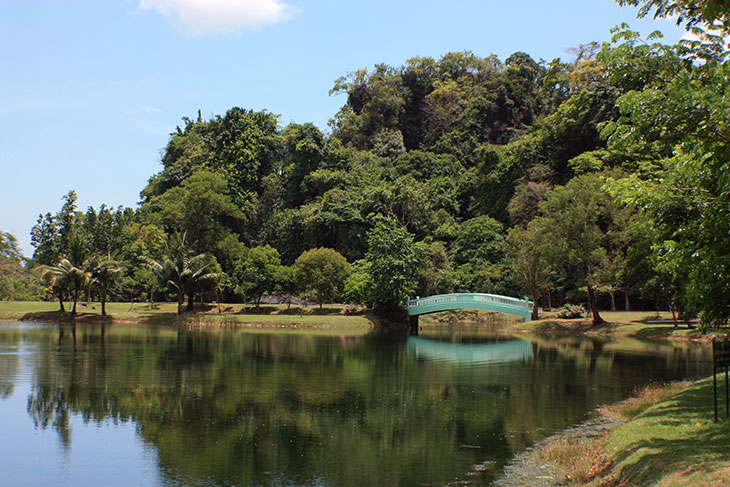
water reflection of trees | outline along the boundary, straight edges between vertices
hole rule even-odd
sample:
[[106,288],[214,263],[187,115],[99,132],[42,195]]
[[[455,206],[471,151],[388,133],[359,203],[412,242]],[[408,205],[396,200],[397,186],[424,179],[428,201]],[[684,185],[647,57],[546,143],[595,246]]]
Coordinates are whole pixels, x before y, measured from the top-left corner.
[[[179,480],[206,477],[219,482],[271,482],[271,475],[283,475],[290,481],[308,482],[315,478],[339,485],[408,484],[453,479],[485,460],[495,461],[495,468],[482,474],[488,479],[515,449],[522,449],[543,434],[581,419],[588,408],[622,397],[630,383],[621,375],[630,371],[638,377],[642,371],[624,365],[624,355],[579,344],[533,342],[534,361],[516,368],[506,365],[483,368],[446,367],[409,358],[404,344],[385,344],[368,339],[326,338],[302,335],[253,335],[225,329],[214,330],[111,326],[102,334],[100,327],[62,325],[55,336],[44,336],[43,353],[39,354],[27,410],[38,428],[54,427],[65,446],[70,446],[69,415],[78,414],[87,422],[134,421],[143,440],[157,449],[164,471]],[[662,354],[647,370],[661,369]]]

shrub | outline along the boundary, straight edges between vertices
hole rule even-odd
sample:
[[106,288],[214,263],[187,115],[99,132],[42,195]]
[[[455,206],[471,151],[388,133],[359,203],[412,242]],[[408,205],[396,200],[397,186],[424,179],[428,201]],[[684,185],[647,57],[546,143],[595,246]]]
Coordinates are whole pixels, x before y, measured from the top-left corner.
[[346,307],[342,308],[340,313],[344,315],[352,315],[356,314],[358,310],[355,306],[344,306]]
[[557,317],[563,319],[571,319],[580,318],[585,315],[585,310],[583,306],[570,304],[566,304],[557,312]]

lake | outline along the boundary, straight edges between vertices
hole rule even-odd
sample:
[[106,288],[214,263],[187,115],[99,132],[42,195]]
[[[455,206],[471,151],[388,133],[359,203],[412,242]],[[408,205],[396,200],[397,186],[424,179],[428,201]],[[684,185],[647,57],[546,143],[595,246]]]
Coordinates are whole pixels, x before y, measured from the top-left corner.
[[551,433],[585,420],[597,406],[626,398],[635,389],[652,382],[710,375],[712,357],[709,348],[660,344],[635,340],[605,341],[574,338],[556,339],[503,337],[481,328],[452,326],[424,327],[419,337],[392,339],[375,334],[363,336],[323,336],[282,332],[266,333],[234,328],[127,325],[57,324],[6,322],[0,324],[0,466],[4,486],[51,485],[98,486],[390,486],[458,484],[490,485],[512,456]]

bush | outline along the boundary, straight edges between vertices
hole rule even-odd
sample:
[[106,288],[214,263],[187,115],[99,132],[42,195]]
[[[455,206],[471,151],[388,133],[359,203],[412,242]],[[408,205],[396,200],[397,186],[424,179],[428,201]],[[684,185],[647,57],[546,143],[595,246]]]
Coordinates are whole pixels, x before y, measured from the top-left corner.
[[570,304],[566,304],[557,312],[557,318],[565,319],[569,319],[582,318],[585,314],[585,310],[583,306]]

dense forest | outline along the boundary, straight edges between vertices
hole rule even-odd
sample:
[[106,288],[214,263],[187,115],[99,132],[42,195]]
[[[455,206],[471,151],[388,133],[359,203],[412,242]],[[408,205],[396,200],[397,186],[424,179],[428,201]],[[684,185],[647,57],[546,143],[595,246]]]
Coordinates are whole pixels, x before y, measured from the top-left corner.
[[555,307],[567,302],[585,303],[599,324],[599,306],[669,308],[681,316],[701,315],[705,326],[725,325],[730,314],[730,293],[725,292],[730,270],[730,183],[728,165],[730,134],[730,72],[724,40],[728,10],[720,2],[678,3],[662,0],[620,0],[621,4],[638,5],[642,15],[674,16],[692,30],[696,39],[666,46],[657,32],[645,38],[623,26],[616,27],[612,43],[580,45],[569,60],[537,60],[520,51],[503,60],[466,51],[409,59],[401,66],[376,65],[336,79],[330,93],[346,95],[346,104],[332,117],[328,134],[310,123],[280,125],[276,114],[235,107],[211,119],[183,118],[161,154],[162,169],[142,188],[139,208],[77,208],[75,191],[68,192],[59,211],[41,214],[32,230],[33,257],[25,262],[12,235],[0,237],[0,299],[59,298],[91,292],[104,302],[109,294],[125,300],[177,299],[180,309],[194,309],[195,299],[259,302],[263,295],[308,295],[320,303],[333,300],[367,306],[386,314],[397,312],[408,296],[471,291],[529,297],[542,306]]

